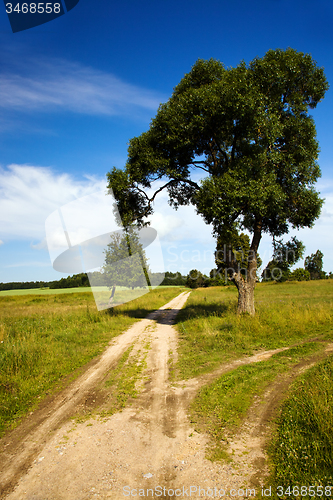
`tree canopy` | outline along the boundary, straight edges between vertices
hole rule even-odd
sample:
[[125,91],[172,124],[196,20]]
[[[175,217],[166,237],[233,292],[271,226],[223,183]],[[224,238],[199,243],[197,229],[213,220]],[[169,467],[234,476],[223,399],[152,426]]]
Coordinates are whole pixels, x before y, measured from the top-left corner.
[[[128,160],[124,170],[114,168],[107,176],[116,199],[120,215],[125,225],[135,220],[144,225],[153,211],[153,204],[158,193],[164,189],[168,191],[170,204],[176,208],[181,205],[193,204],[207,223],[212,224],[215,235],[229,235],[244,229],[252,234],[246,277],[237,269],[232,277],[239,291],[239,310],[254,314],[253,290],[257,265],[256,257],[262,234],[266,232],[275,237],[288,233],[289,228],[311,227],[318,216],[323,202],[313,186],[321,173],[317,160],[319,151],[314,122],[308,111],[316,107],[328,88],[323,69],[318,67],[310,55],[289,48],[285,50],[270,50],[261,58],[256,58],[248,64],[241,62],[236,68],[225,68],[221,61],[199,59],[176,87],[170,99],[161,105],[147,132],[130,140],[128,151]],[[147,194],[156,182],[157,186],[154,194]],[[206,177],[198,181],[199,174]]]
[[304,267],[310,274],[311,279],[318,279],[323,278],[325,277],[325,273],[323,271],[323,253],[319,250],[317,250],[316,253],[312,254],[311,255],[306,257],[304,264]]
[[149,265],[143,247],[136,230],[134,226],[129,226],[125,231],[121,230],[117,232],[112,233],[110,242],[105,253],[105,262],[103,268],[103,273],[104,281],[112,292],[110,299],[111,303],[117,286],[132,287],[145,287],[150,283],[148,274],[149,272]]

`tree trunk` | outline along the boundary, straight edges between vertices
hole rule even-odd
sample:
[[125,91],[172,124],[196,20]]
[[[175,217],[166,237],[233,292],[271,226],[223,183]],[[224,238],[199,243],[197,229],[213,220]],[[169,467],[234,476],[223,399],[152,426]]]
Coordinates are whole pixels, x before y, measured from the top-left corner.
[[238,305],[237,314],[247,313],[253,316],[255,315],[254,294],[254,290],[257,278],[256,279],[257,263],[257,253],[261,237],[261,227],[262,220],[256,220],[253,237],[249,253],[248,264],[245,277],[244,278],[239,269],[234,274],[232,279],[238,290]]
[[247,313],[253,316],[255,315],[254,296],[254,289],[255,283],[249,283],[243,279],[242,279],[238,287],[238,307],[237,312],[238,314]]
[[109,307],[111,305],[113,301],[116,288],[116,286],[113,286],[112,289],[111,295],[109,299],[108,303]]

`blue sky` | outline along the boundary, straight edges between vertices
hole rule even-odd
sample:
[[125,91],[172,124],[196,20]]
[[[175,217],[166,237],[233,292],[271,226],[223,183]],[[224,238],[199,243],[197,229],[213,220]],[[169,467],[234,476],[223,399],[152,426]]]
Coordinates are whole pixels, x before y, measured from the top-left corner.
[[[271,49],[290,47],[311,54],[319,66],[323,66],[329,83],[333,83],[333,5],[331,1],[243,0],[225,1],[195,0],[141,1],[127,0],[120,2],[81,0],[77,6],[64,16],[39,27],[13,34],[3,6],[0,11],[0,282],[58,279],[63,275],[53,270],[45,241],[45,220],[54,210],[82,196],[105,189],[107,172],[114,166],[123,167],[126,161],[128,140],[146,130],[160,103],[167,100],[175,86],[198,58],[217,58],[227,66],[235,66],[243,59],[247,62]],[[213,257],[215,246],[210,227],[205,225],[190,207],[183,207],[177,213],[168,207],[166,196],[157,199],[152,223],[160,234],[166,269],[187,271],[194,268],[208,272],[214,266]],[[312,230],[306,229],[294,234],[306,244],[306,256],[320,249],[324,254],[324,270],[333,272],[332,239],[333,207],[333,140],[333,88],[313,112],[321,151],[319,162],[323,173],[317,187],[326,199],[322,215]],[[271,252],[270,238],[266,235],[261,242],[260,253],[265,263],[269,260]]]

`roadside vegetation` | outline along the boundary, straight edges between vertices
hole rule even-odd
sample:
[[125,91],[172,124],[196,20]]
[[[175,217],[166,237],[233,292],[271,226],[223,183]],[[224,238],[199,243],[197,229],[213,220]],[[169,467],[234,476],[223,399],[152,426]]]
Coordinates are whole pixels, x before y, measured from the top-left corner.
[[109,377],[105,384],[106,388],[108,388],[110,393],[106,409],[102,411],[101,416],[108,416],[120,411],[127,405],[130,400],[137,397],[138,393],[138,385],[140,385],[140,376],[144,368],[146,368],[146,357],[149,344],[133,354],[133,346],[126,351],[121,358],[116,368],[111,372]]
[[[288,349],[275,354],[268,360],[242,366],[221,376],[200,390],[190,407],[190,416],[198,431],[208,432],[211,438],[207,451],[207,457],[213,460],[233,459],[226,452],[227,439],[244,420],[254,402],[278,376],[291,370],[293,366],[320,353],[333,338],[333,282],[329,280],[315,280],[305,282],[261,283],[256,286],[256,316],[237,316],[237,292],[233,286],[194,290],[177,318],[177,324],[180,340],[176,373],[178,379],[186,379],[210,372],[225,362],[257,351],[288,347]],[[290,395],[282,406],[276,425],[276,434],[270,448],[272,467],[271,484],[278,485],[332,485],[333,455],[333,357],[331,356],[298,378]]]
[[[270,447],[270,454],[272,462],[272,481],[275,487],[282,483],[287,486],[292,485],[299,487],[303,485],[315,485],[316,496],[320,496],[320,488],[317,492],[317,486],[333,486],[333,355],[329,358],[310,369],[294,383],[289,396],[282,406],[277,421],[277,430]],[[327,494],[323,491],[325,497],[331,497],[333,493]]]
[[186,304],[177,317],[177,326],[179,333],[179,343],[177,373],[178,379],[188,379],[210,371],[227,361],[245,355],[251,354],[254,350],[271,349],[290,346],[295,343],[316,337],[329,340],[333,337],[332,327],[333,311],[333,280],[318,280],[309,282],[259,283],[255,289],[256,315],[252,317],[248,315],[237,315],[237,287],[217,287],[193,290]]
[[249,409],[253,404],[256,397],[260,397],[269,384],[280,374],[285,372],[294,365],[324,348],[322,344],[311,342],[275,354],[268,360],[242,366],[225,374],[200,390],[191,407],[191,417],[198,430],[202,430],[208,432],[212,438],[211,445],[208,450],[208,458],[215,460],[228,457],[225,451],[228,435],[237,429],[246,416]]
[[39,401],[47,394],[62,387],[64,383],[68,383],[79,374],[83,366],[103,351],[112,338],[120,334],[136,321],[147,316],[151,311],[160,307],[180,293],[182,289],[169,287],[155,290],[131,302],[109,310],[97,312],[92,293],[77,293],[37,295],[0,296],[0,435],[19,422],[22,417],[37,407]]

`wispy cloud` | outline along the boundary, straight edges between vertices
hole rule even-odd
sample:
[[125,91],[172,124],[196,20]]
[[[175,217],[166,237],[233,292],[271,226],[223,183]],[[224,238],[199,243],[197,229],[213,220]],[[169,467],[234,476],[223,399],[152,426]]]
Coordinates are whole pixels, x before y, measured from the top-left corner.
[[[46,218],[55,210],[61,206],[80,197],[99,191],[106,190],[106,180],[91,177],[78,180],[67,174],[57,173],[50,168],[22,165],[11,165],[6,168],[0,168],[0,237],[10,239],[41,240],[46,235],[44,226]],[[43,246],[41,242],[38,246]]]
[[32,60],[18,68],[0,73],[0,107],[8,109],[17,109],[21,111],[63,111],[94,115],[132,115],[147,109],[150,113],[156,110],[161,101],[166,100],[163,96],[154,91],[137,86],[124,81],[112,74],[74,62],[73,63],[60,59],[56,59],[49,61],[38,61]]
[[[74,200],[96,192],[106,190],[106,179],[86,178],[76,179],[67,174],[58,173],[50,168],[22,165],[11,165],[6,168],[0,168],[0,241],[21,240],[29,241],[31,250],[46,250],[45,233],[45,220],[54,210]],[[155,212],[151,219],[151,224],[159,233],[166,261],[166,267],[172,270],[171,265],[183,264],[192,268],[201,268],[193,249],[201,248],[203,256],[207,247],[213,252],[216,244],[211,234],[211,227],[205,224],[202,218],[197,215],[194,208],[189,206],[180,207],[176,213],[168,204],[167,193],[162,192],[157,198],[155,205]],[[293,231],[283,239],[288,240],[294,233],[306,246],[306,255],[313,253],[319,248],[324,254],[325,270],[333,270],[333,263],[331,251],[332,237],[333,191],[324,193],[326,199],[321,216],[312,229],[305,229],[298,232]],[[268,235],[263,237],[259,252],[266,264],[271,256],[271,241]],[[184,253],[183,244],[187,246]],[[326,183],[331,185],[328,178]],[[185,261],[181,262],[184,255]]]
[[1,239],[0,242],[0,246],[4,244],[4,243]]

